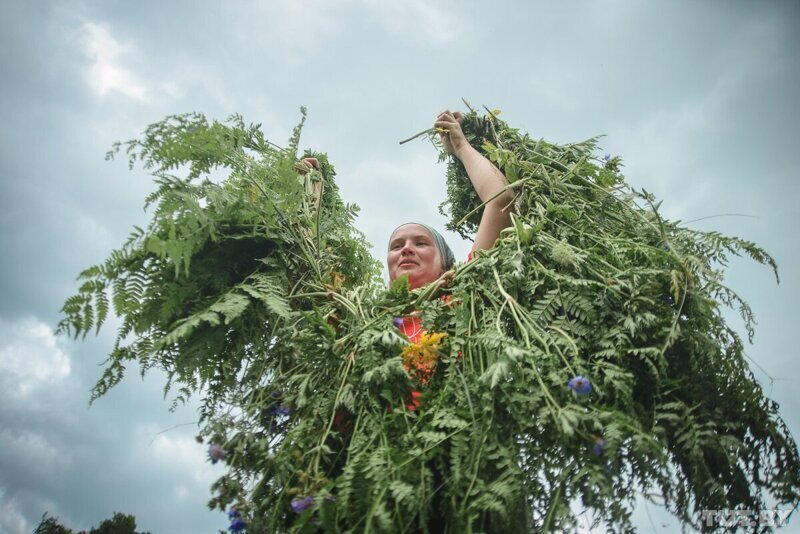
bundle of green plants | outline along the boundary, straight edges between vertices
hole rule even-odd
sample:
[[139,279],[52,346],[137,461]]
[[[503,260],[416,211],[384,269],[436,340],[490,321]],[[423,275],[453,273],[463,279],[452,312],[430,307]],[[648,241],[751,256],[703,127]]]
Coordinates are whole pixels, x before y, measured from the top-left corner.
[[[700,232],[663,218],[652,195],[632,189],[620,174],[621,159],[597,155],[597,139],[565,146],[534,139],[501,121],[495,113],[469,112],[462,126],[469,141],[503,171],[514,194],[512,225],[493,246],[436,283],[411,291],[402,277],[386,288],[362,234],[353,225],[356,208],[341,201],[333,168],[322,153],[305,152],[321,160],[320,171],[297,172],[299,124],[285,149],[266,141],[259,126],[246,126],[240,117],[210,123],[199,114],[170,117],[148,128],[142,139],[114,146],[155,175],[158,188],[147,200],[153,219],[103,262],[82,272],[80,292],[66,301],[60,329],[78,337],[100,327],[112,307],[122,323],[93,400],[119,381],[128,362],[165,371],[177,402],[193,395],[201,397],[199,440],[206,442],[211,462],[224,462],[228,472],[214,484],[210,505],[230,513],[232,531],[521,532],[575,529],[586,520],[618,530],[628,529],[637,499],[645,498],[667,507],[683,522],[701,528],[700,509],[766,508],[769,501],[794,504],[800,497],[800,457],[791,435],[745,363],[742,338],[722,318],[724,307],[739,307],[749,337],[753,335],[751,310],[721,279],[728,256],[744,254],[775,269],[773,258],[753,243],[712,232]],[[459,162],[450,158],[447,171],[449,227],[469,238],[477,227],[481,204]],[[412,313],[421,316],[426,333],[413,343],[398,331],[397,322]],[[315,209],[315,183],[322,183],[321,208]],[[413,403],[409,392],[422,392]]]

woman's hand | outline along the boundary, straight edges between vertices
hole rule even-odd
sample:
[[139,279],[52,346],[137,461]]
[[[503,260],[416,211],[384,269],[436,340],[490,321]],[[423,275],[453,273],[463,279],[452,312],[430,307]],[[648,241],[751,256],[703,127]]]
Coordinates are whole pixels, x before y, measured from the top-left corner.
[[[304,176],[309,172],[313,170],[320,170],[320,165],[318,160],[313,157],[307,157],[295,163],[294,166],[295,171]],[[322,181],[316,181],[313,183],[314,209],[319,210],[321,201],[322,185]]]
[[462,114],[458,112],[451,112],[445,109],[437,118],[433,126],[447,131],[439,133],[443,144],[448,152],[461,159],[465,150],[469,150],[471,146],[466,139],[460,125],[464,120]]
[[307,157],[295,163],[294,167],[297,172],[302,175],[306,174],[313,169],[318,170],[320,169],[319,161],[315,158],[311,157]]

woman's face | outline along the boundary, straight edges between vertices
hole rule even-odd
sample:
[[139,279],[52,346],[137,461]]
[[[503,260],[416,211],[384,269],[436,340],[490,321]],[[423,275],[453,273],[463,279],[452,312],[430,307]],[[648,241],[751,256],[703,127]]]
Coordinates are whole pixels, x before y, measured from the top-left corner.
[[390,281],[403,274],[408,274],[411,288],[420,287],[437,279],[443,271],[440,257],[433,238],[427,229],[417,224],[406,224],[396,229],[390,237],[387,264]]

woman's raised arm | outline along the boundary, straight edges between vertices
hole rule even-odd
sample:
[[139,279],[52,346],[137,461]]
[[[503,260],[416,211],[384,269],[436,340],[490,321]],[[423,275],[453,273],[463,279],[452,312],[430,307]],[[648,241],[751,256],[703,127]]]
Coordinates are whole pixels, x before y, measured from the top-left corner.
[[472,251],[491,248],[503,229],[511,225],[509,210],[514,196],[509,189],[498,195],[508,184],[506,178],[498,168],[468,143],[461,129],[462,114],[446,110],[437,117],[434,126],[448,131],[441,133],[442,141],[447,151],[459,159],[464,166],[475,190],[483,203],[497,195],[498,196],[486,204],[473,245]]

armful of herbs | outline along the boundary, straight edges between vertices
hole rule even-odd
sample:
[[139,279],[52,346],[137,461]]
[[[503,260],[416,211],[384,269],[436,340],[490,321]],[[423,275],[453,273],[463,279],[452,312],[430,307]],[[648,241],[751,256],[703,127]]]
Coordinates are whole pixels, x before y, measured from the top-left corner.
[[499,169],[469,144],[464,135],[460,125],[463,120],[461,113],[445,111],[438,116],[435,127],[446,129],[447,133],[441,134],[443,144],[447,150],[462,162],[475,190],[482,202],[488,202],[484,208],[473,245],[472,251],[488,249],[492,247],[503,229],[511,225],[510,211],[513,200],[513,193],[509,190],[504,190],[508,185],[508,181]]

